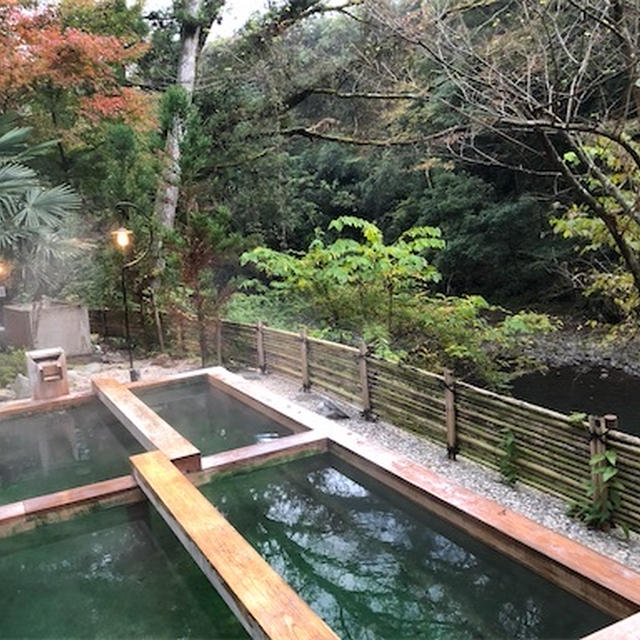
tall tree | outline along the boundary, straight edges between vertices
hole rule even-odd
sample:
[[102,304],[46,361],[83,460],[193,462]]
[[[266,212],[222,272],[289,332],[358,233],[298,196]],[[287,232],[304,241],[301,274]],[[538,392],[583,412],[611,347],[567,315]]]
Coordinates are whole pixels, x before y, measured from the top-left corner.
[[609,236],[638,293],[640,289],[640,255],[636,247],[640,231],[640,147],[637,142],[640,109],[640,60],[637,54],[640,41],[640,5],[634,0],[573,0],[541,2],[537,0],[501,0],[473,3],[457,0],[425,4],[403,15],[372,1],[371,20],[378,28],[415,47],[427,62],[424,78],[431,96],[449,111],[453,125],[440,132],[432,130],[429,140],[432,152],[491,167],[515,169],[547,180],[560,204],[576,202],[580,215],[593,217],[596,226]]
[[[205,0],[184,0],[183,4],[175,9],[175,13],[180,25],[179,53],[176,74],[176,86],[180,92],[174,92],[174,102],[178,103],[172,108],[166,134],[164,167],[156,195],[155,216],[160,225],[167,229],[173,229],[180,190],[181,158],[180,145],[183,139],[186,113],[184,107],[191,103],[196,84],[196,73],[199,53],[204,40],[202,29]],[[216,12],[224,3],[216,3]]]

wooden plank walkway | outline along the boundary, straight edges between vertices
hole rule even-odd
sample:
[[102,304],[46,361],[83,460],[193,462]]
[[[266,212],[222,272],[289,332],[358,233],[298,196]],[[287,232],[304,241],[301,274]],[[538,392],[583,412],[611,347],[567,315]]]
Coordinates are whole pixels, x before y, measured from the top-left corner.
[[253,638],[280,640],[337,640],[335,634],[244,539],[197,489],[160,451],[132,456],[133,473],[140,487]]
[[201,467],[201,456],[200,451],[159,416],[154,411],[138,398],[124,385],[112,379],[96,377],[92,379],[92,385],[95,392],[104,405],[119,419],[139,442],[146,448],[150,450],[156,449],[162,452],[182,470],[186,472],[198,471]]

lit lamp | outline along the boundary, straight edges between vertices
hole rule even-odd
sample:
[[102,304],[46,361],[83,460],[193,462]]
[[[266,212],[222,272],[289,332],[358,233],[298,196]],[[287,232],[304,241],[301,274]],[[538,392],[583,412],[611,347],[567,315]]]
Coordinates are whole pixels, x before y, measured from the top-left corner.
[[123,255],[123,263],[121,271],[121,281],[124,315],[126,340],[129,358],[130,370],[130,380],[135,381],[139,379],[139,372],[134,368],[133,353],[133,346],[131,338],[128,308],[125,271],[128,265],[124,260],[126,252],[131,243],[132,231],[122,227],[111,233],[118,249],[122,251]]
[[112,233],[116,244],[121,250],[125,251],[130,244],[131,240],[132,231],[129,230],[123,227],[121,227]]

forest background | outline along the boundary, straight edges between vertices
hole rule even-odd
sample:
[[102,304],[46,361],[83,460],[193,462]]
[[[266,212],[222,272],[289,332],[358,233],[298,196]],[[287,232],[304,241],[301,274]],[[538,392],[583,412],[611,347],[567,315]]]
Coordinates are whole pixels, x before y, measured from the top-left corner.
[[14,299],[36,300],[44,296],[83,301],[93,308],[120,308],[121,255],[110,241],[110,232],[123,225],[133,230],[132,266],[126,271],[136,313],[146,316],[156,348],[172,349],[160,327],[179,317],[194,320],[203,336],[217,317],[294,329],[304,323],[316,334],[348,342],[364,339],[377,354],[432,369],[450,366],[463,377],[498,387],[534,363],[522,345],[563,325],[605,326],[604,335],[634,337],[640,289],[639,130],[640,88],[640,8],[632,0],[433,0],[429,2],[378,0],[294,0],[275,2],[231,38],[207,37],[224,4],[218,0],[181,0],[168,9],[150,11],[122,0],[66,0],[53,4],[0,0],[0,219],[0,248],[10,293]]

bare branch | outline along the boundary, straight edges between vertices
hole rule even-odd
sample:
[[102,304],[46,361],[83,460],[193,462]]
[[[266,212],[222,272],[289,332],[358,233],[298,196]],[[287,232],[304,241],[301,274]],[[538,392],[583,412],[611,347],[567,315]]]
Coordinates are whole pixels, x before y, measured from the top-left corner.
[[307,91],[314,94],[330,95],[337,98],[350,99],[394,100],[426,100],[430,97],[425,93],[416,93],[394,92],[385,93],[379,92],[360,92],[356,91],[350,92],[345,92],[330,88],[312,88]]

